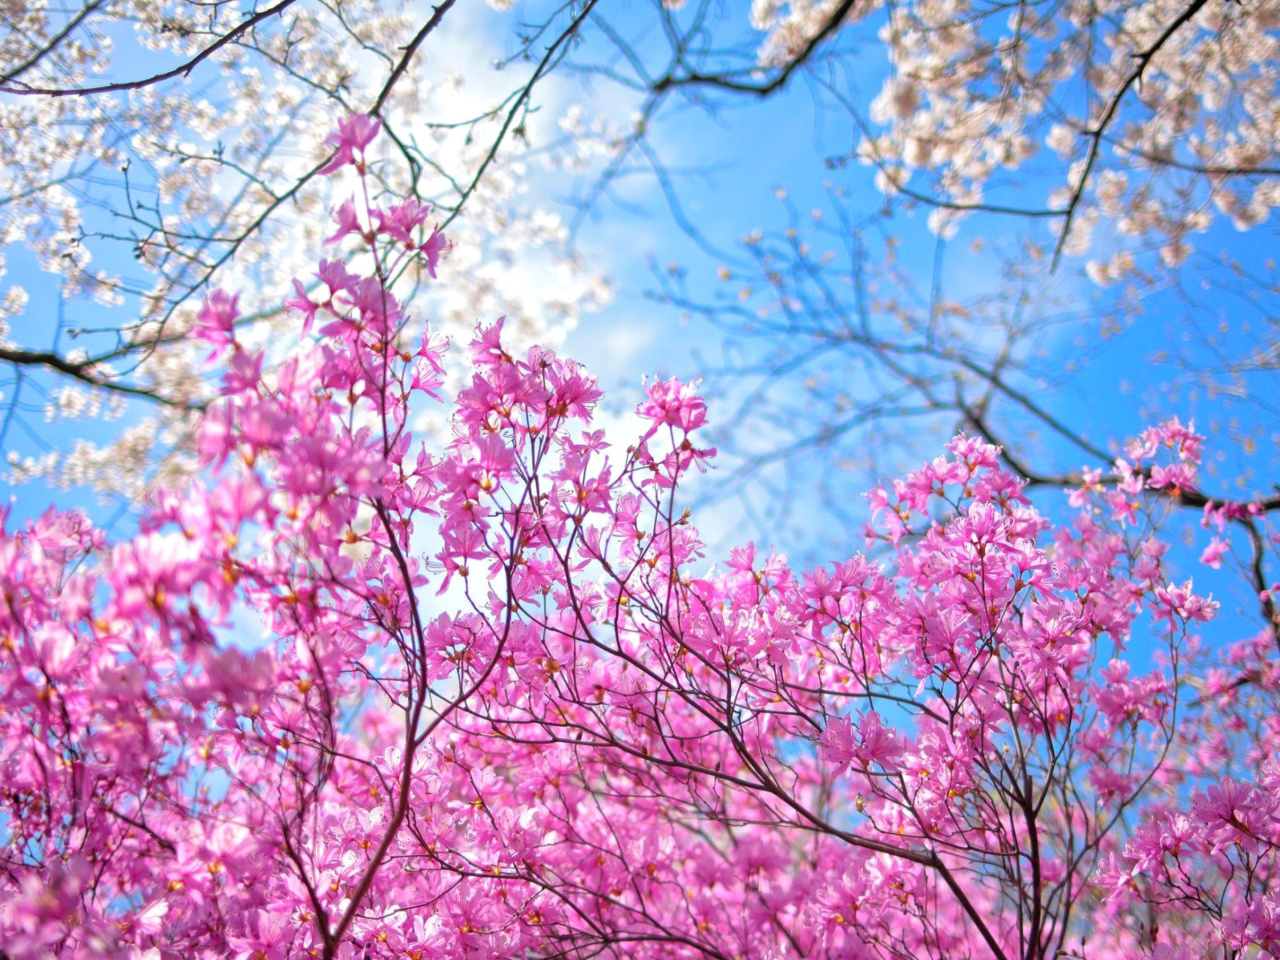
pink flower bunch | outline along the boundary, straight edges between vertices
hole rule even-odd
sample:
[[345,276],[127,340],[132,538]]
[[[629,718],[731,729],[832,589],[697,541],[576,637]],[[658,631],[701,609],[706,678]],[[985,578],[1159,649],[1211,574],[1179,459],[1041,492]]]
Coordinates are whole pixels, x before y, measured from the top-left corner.
[[[516,351],[499,321],[478,329],[441,449],[411,434],[412,405],[439,402],[444,344],[416,328],[393,278],[433,273],[440,246],[416,203],[373,208],[365,197],[339,208],[340,233],[363,246],[351,260],[327,260],[290,302],[303,328],[293,356],[268,379],[253,349],[232,347],[219,401],[200,427],[205,481],[158,495],[136,536],[112,545],[80,515],[52,513],[0,540],[0,948],[7,957],[488,960],[533,956],[763,957],[1051,957],[1087,940],[1098,957],[1188,957],[1193,944],[1274,951],[1278,773],[1261,762],[1278,741],[1275,653],[1258,637],[1212,660],[1195,634],[1216,606],[1167,574],[1161,541],[1128,536],[1127,510],[1091,510],[1096,499],[1194,488],[1135,468],[1114,483],[1093,476],[1074,522],[1056,526],[1036,510],[993,446],[962,436],[922,469],[871,493],[877,562],[860,555],[801,574],[748,545],[712,569],[679,487],[715,453],[702,440],[707,407],[686,383],[655,381],[640,405],[642,436],[621,448],[591,423],[600,388],[581,367],[539,347]],[[225,354],[235,298],[211,297],[201,336]],[[1185,430],[1161,427],[1129,455],[1169,449],[1190,464],[1199,446]],[[351,164],[377,129],[350,121],[334,143]],[[1161,933],[1143,919],[1152,908],[1176,918]]]
[[381,119],[364,115],[354,115],[339,122],[337,131],[326,138],[325,144],[334,150],[334,154],[319,172],[323,174],[332,174],[346,166],[353,165],[362,171],[367,160],[366,151],[381,129]]

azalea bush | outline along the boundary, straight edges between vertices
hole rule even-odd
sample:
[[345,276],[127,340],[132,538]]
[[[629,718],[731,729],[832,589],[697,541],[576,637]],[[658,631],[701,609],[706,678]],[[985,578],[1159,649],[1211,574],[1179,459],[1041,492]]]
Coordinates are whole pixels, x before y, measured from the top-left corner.
[[[510,352],[499,321],[478,328],[456,403],[441,402],[444,341],[415,335],[396,283],[412,262],[431,274],[445,241],[420,203],[377,204],[363,187],[337,213],[336,254],[291,299],[298,339],[277,367],[239,341],[236,297],[211,294],[197,331],[224,372],[220,398],[199,425],[200,478],[156,495],[136,534],[113,543],[79,514],[53,512],[0,538],[0,956],[213,958],[784,957],[984,958],[1268,956],[1280,950],[1275,847],[1280,840],[1279,675],[1272,631],[1211,644],[1204,633],[1217,605],[1167,570],[1162,508],[1196,494],[1201,438],[1175,421],[1152,428],[1127,449],[1116,483],[1091,476],[1060,524],[1036,508],[990,444],[959,435],[933,463],[871,492],[867,553],[804,573],[748,545],[711,564],[680,491],[715,455],[703,440],[707,407],[688,383],[652,381],[636,411],[645,427],[625,448],[591,421],[600,390],[583,368],[544,349]],[[378,127],[363,119],[342,125],[329,172],[367,177],[363,153]],[[434,449],[411,429],[422,416],[449,420],[453,441]],[[1254,516],[1249,505],[1202,497],[1209,523]]]

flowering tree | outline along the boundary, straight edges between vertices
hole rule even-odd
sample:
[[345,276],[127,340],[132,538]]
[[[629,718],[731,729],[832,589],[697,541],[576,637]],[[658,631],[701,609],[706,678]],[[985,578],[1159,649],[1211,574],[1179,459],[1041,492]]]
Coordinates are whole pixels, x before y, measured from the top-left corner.
[[[879,167],[882,190],[921,193],[910,181],[918,169],[932,180],[921,196],[936,207],[938,222],[983,208],[988,187],[999,190],[998,171],[1019,169],[1046,144],[1063,162],[1065,175],[1051,187],[1043,207],[1030,204],[1003,212],[1059,221],[1056,257],[1065,249],[1087,252],[1091,231],[1108,218],[1121,234],[1145,239],[1167,265],[1180,265],[1192,250],[1189,235],[1206,231],[1216,212],[1229,216],[1240,230],[1265,222],[1275,199],[1277,131],[1261,105],[1275,96],[1276,10],[1272,7],[1193,3],[1127,2],[1104,6],[1047,6],[1028,4],[982,10],[966,3],[912,4],[891,8],[881,35],[890,52],[891,72],[870,112],[883,131],[868,127],[856,154]],[[879,9],[878,3],[757,3],[753,15],[769,33],[760,57],[775,63],[822,30],[845,29]],[[1109,261],[1090,264],[1090,275],[1098,282],[1115,282],[1139,270],[1134,249],[1124,248]],[[1082,74],[1089,79],[1085,89],[1072,89]]]
[[[1056,527],[1034,509],[991,445],[961,435],[933,463],[869,494],[884,564],[861,556],[802,574],[748,546],[709,572],[679,487],[715,454],[702,443],[707,408],[688,384],[654,381],[638,409],[645,431],[620,452],[590,422],[599,390],[583,369],[541,348],[513,353],[499,323],[479,328],[443,450],[414,439],[408,413],[440,390],[444,343],[415,335],[394,281],[412,260],[429,276],[443,240],[418,201],[376,202],[359,154],[375,126],[357,119],[339,130],[334,166],[355,165],[363,189],[337,211],[339,255],[289,301],[297,345],[275,370],[240,340],[236,297],[209,295],[196,334],[224,369],[220,396],[198,428],[204,475],[157,495],[136,536],[112,545],[80,515],[53,512],[0,540],[0,744],[0,950],[6,956],[230,957],[872,957],[1237,956],[1280,951],[1275,875],[1280,816],[1274,701],[1280,679],[1269,634],[1215,655],[1198,638],[1216,604],[1166,575],[1146,491],[1194,491],[1201,439],[1175,422],[1151,430],[1129,449],[1119,484],[1095,482],[1075,494],[1076,520]],[[1224,522],[1247,506],[1212,500],[1206,516]]]

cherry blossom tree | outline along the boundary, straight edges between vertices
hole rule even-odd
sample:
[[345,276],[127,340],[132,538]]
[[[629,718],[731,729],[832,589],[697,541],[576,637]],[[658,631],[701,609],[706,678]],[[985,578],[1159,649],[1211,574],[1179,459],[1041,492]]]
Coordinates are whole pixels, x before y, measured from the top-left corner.
[[[1269,632],[1217,646],[1204,642],[1218,604],[1167,571],[1158,527],[1173,497],[1203,499],[1207,527],[1267,517],[1266,504],[1205,498],[1197,488],[1203,438],[1172,420],[1134,440],[1110,477],[1092,476],[1071,496],[1072,519],[1056,524],[1035,508],[992,444],[962,434],[933,462],[869,492],[868,542],[884,559],[857,556],[802,573],[748,546],[711,567],[680,489],[715,456],[704,440],[707,406],[688,383],[654,380],[637,409],[643,433],[619,449],[591,421],[601,391],[582,368],[541,347],[514,350],[500,321],[476,329],[463,388],[443,407],[444,342],[412,321],[410,262],[429,279],[444,240],[419,200],[379,197],[362,156],[378,124],[358,117],[334,134],[331,172],[356,171],[361,189],[337,209],[333,253],[288,301],[292,340],[282,363],[243,340],[237,296],[210,291],[192,334],[222,371],[219,395],[199,422],[196,444],[204,471],[158,491],[136,534],[113,544],[81,514],[54,511],[0,538],[0,770],[0,951],[9,959],[63,956],[286,958],[425,957],[1245,957],[1280,951],[1275,875],[1280,827],[1275,639]],[[446,444],[413,434],[414,406],[449,411]],[[1209,539],[1205,562],[1222,562],[1221,541]]]
[[[1064,163],[1065,176],[1051,188],[1042,207],[1027,205],[1009,212],[1058,221],[1055,259],[1065,250],[1087,252],[1091,232],[1105,218],[1124,236],[1142,238],[1170,267],[1183,263],[1193,247],[1189,236],[1206,231],[1214,215],[1228,215],[1239,230],[1265,223],[1275,199],[1277,130],[1264,104],[1275,98],[1276,10],[1269,5],[1139,2],[1104,7],[1021,4],[983,9],[966,3],[912,4],[891,9],[880,34],[890,53],[891,73],[871,108],[871,118],[883,131],[868,128],[857,155],[879,167],[882,190],[920,191],[910,183],[917,169],[930,179],[924,190],[940,224],[984,205],[987,186],[998,188],[997,171],[1017,170],[1048,146]],[[769,33],[760,56],[767,64],[787,60],[795,49],[827,29],[844,29],[876,12],[878,4],[758,4],[752,14]],[[1109,261],[1090,264],[1090,275],[1099,282],[1114,282],[1140,269],[1134,250],[1121,248]]]
[[[1273,392],[1277,280],[1268,221],[1276,180],[1275,97],[1275,10],[1266,4],[996,5],[833,3],[755,3],[752,34],[710,30],[717,15],[706,3],[672,15],[667,44],[629,80],[649,97],[632,151],[644,150],[642,133],[682,106],[724,116],[801,85],[806,95],[790,100],[823,127],[818,148],[784,145],[796,173],[779,183],[777,211],[762,209],[741,243],[656,270],[660,299],[693,322],[710,323],[725,334],[726,350],[707,364],[713,398],[735,410],[719,439],[730,455],[731,477],[708,496],[737,495],[762,533],[794,524],[800,540],[860,522],[861,507],[847,496],[850,471],[867,478],[903,469],[941,438],[965,429],[1000,447],[1005,465],[1037,487],[1081,485],[1081,464],[1108,475],[1122,442],[1105,412],[1140,407],[1150,421],[1193,410],[1231,466],[1208,464],[1212,485],[1244,500],[1268,501],[1276,474]],[[1271,584],[1270,545],[1245,515],[1230,524],[1254,596]],[[817,490],[823,519],[807,523],[801,514]],[[1108,372],[1091,375],[1089,366],[1109,351]]]
[[[792,332],[809,340],[837,334],[830,313],[856,317],[859,305],[840,288],[859,270],[875,279],[891,245],[913,235],[901,221],[884,217],[923,208],[938,236],[986,242],[1009,239],[1000,225],[1028,221],[1020,242],[995,259],[993,275],[999,277],[1002,259],[1034,287],[1042,287],[1056,270],[1084,260],[1091,280],[1140,294],[1174,283],[1206,310],[1197,290],[1203,277],[1218,296],[1239,281],[1245,292],[1228,310],[1236,325],[1274,315],[1275,264],[1240,261],[1218,235],[1197,239],[1223,217],[1239,232],[1265,227],[1275,197],[1277,137],[1269,105],[1275,98],[1276,10],[1269,4],[976,5],[965,3],[882,4],[759,2],[751,10],[752,32],[733,45],[706,24],[723,22],[707,3],[685,18],[671,17],[668,45],[626,80],[650,95],[639,136],[675,101],[718,110],[775,96],[788,85],[806,84],[824,125],[835,127],[827,153],[783,188],[823,178],[832,183],[833,197],[821,210],[833,224],[799,217],[769,240],[767,263],[749,262],[741,286],[774,294],[752,301],[780,324],[791,299]],[[894,305],[911,311],[912,330],[940,326],[935,307],[973,309],[974,326],[1008,327],[1010,320],[936,284],[927,273],[913,278]],[[1212,372],[1234,381],[1258,366],[1269,368],[1274,338],[1263,330],[1257,341],[1222,358]],[[887,204],[879,211],[857,201],[848,171],[870,167]],[[1132,300],[1100,317],[1103,329],[1135,310]],[[1182,362],[1216,347],[1197,335]],[[966,236],[960,225],[977,215],[984,225]],[[722,308],[720,318],[740,331],[744,321]],[[993,282],[981,295],[1009,303]],[[883,76],[865,63],[885,57]],[[834,293],[836,302],[814,306],[814,298]],[[822,349],[806,342],[796,352]]]

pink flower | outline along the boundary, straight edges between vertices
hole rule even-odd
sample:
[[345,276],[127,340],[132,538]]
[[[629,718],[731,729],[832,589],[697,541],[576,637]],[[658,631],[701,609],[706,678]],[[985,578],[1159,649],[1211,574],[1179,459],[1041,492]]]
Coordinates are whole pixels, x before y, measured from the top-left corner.
[[244,936],[234,936],[229,938],[232,946],[236,949],[235,960],[283,960],[289,954],[289,944],[296,934],[287,914],[279,912],[264,912],[258,912],[255,926],[257,932]]
[[674,377],[668,380],[658,380],[648,386],[648,400],[639,405],[638,412],[640,416],[654,421],[654,426],[645,437],[653,436],[659,425],[666,424],[688,433],[706,423],[706,403],[697,395],[695,385],[681,382]]
[[415,200],[411,199],[376,212],[378,232],[390,236],[411,249],[415,244],[412,232],[422,226],[431,210],[429,205],[422,204]]
[[830,718],[819,739],[819,756],[826,762],[834,765],[833,776],[838,778],[846,771],[854,758],[856,747],[850,719],[846,716]]
[[328,296],[331,301],[340,292],[352,292],[358,287],[359,277],[348,272],[343,261],[323,259],[319,265],[316,276],[328,289]]
[[1200,557],[1200,562],[1214,569],[1219,569],[1224,555],[1228,552],[1229,544],[1215,536],[1204,550]]
[[349,198],[331,215],[338,228],[334,234],[325,239],[324,243],[336,243],[352,233],[359,234],[363,232],[359,220],[354,201]]
[[[365,150],[379,132],[381,124],[379,119],[365,115],[354,115],[338,123],[338,130],[327,137],[325,143],[336,151],[333,156],[318,172],[327,175],[333,173],[349,164],[356,164],[358,168],[362,168],[365,161]],[[359,159],[355,156],[357,150],[360,154]]]
[[1233,826],[1241,826],[1248,817],[1252,806],[1252,788],[1247,785],[1224,777],[1218,784],[1209,786],[1204,794],[1197,795],[1193,803],[1193,815],[1200,821],[1211,825],[1226,824]]
[[319,305],[309,298],[304,287],[301,282],[297,279],[293,280],[296,296],[285,301],[285,307],[303,316],[303,325],[302,329],[304,334],[308,333],[314,322]]
[[234,324],[238,317],[238,294],[232,295],[220,289],[214,291],[207,296],[198,315],[194,331],[195,335],[212,346],[210,359],[218,359],[228,347],[235,348]]
[[898,763],[904,751],[904,745],[898,733],[892,728],[885,727],[879,714],[873,711],[863,717],[860,726],[861,745],[856,753],[865,768],[874,763],[890,773],[898,770]]
[[835,765],[834,776],[841,776],[855,760],[864,772],[876,764],[888,772],[897,772],[904,748],[901,738],[895,730],[885,727],[878,713],[871,711],[861,718],[856,738],[849,717],[831,718],[819,739],[819,754],[824,761]]
[[1153,599],[1153,611],[1158,619],[1170,620],[1175,617],[1185,620],[1209,621],[1216,614],[1218,607],[1217,602],[1193,593],[1191,580],[1189,580],[1181,585],[1160,586],[1156,589]]
[[443,253],[448,250],[450,245],[443,233],[437,228],[421,246],[422,252],[426,259],[428,272],[432,279],[436,279],[438,263]]
[[244,350],[238,350],[233,355],[223,379],[223,394],[233,394],[254,390],[262,379],[263,357],[261,352],[251,352]]

